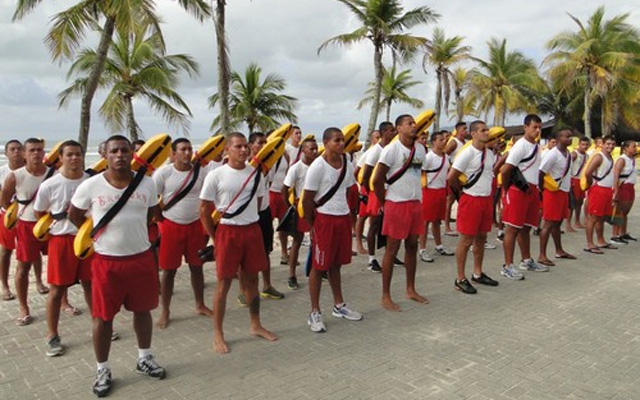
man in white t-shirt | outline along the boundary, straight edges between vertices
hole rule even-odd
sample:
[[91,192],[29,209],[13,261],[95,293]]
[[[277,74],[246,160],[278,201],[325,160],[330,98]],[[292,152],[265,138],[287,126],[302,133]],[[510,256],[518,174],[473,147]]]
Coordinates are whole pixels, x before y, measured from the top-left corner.
[[[355,231],[356,250],[360,254],[367,254],[368,249],[365,249],[362,243],[363,239],[365,223],[370,216],[368,212],[368,207],[369,191],[368,184],[364,179],[364,169],[366,160],[369,154],[375,149],[376,145],[381,139],[381,134],[379,130],[375,130],[371,132],[370,139],[370,147],[360,155],[355,166],[354,175],[359,186],[359,197],[357,218],[354,231]],[[369,225],[371,227],[371,219]]]
[[[582,173],[587,164],[589,157],[587,154],[587,150],[591,143],[591,139],[585,136],[581,136],[577,147],[571,154],[572,158],[571,179],[571,194],[573,198],[566,226],[566,231],[570,233],[576,232],[573,225],[575,225],[575,229],[583,229],[586,227],[581,222],[582,209],[585,198],[585,191],[581,189],[580,178]],[[572,226],[571,220],[575,212],[575,222]]]
[[[463,148],[467,138],[467,125],[463,120],[455,124],[455,129],[447,143],[445,151],[449,158],[449,162],[452,163],[456,156]],[[452,229],[450,225],[452,221],[451,215],[453,203],[456,201],[455,196],[450,190],[448,190],[445,217],[445,235],[450,236],[458,236],[455,230]]]
[[[486,146],[489,130],[484,122],[479,120],[471,123],[470,128],[473,143],[460,152],[454,161],[447,178],[450,187],[454,193],[459,195],[459,200],[457,220],[457,229],[461,236],[456,249],[457,276],[454,282],[454,288],[468,294],[474,294],[478,292],[469,282],[465,275],[465,265],[469,248],[473,245],[474,264],[473,269],[472,281],[481,284],[489,286],[498,286],[498,282],[492,279],[483,272],[483,263],[486,238],[492,227],[493,211],[492,191],[493,177],[493,167],[495,160],[495,153]],[[462,185],[459,179],[463,173],[467,181]]]
[[56,175],[41,184],[34,202],[34,210],[36,217],[40,218],[49,213],[55,222],[51,225],[48,249],[47,280],[50,287],[47,303],[47,326],[48,330],[46,355],[51,357],[61,355],[65,352],[58,331],[59,320],[63,297],[67,288],[79,281],[83,289],[87,305],[90,310],[92,306],[91,295],[91,259],[79,260],[74,253],[73,244],[77,230],[76,226],[67,218],[71,199],[79,185],[90,176],[83,171],[84,159],[82,146],[76,141],[70,140],[64,142],[60,147],[60,155],[62,166]]
[[[545,272],[549,270],[548,266],[541,265],[531,258],[530,249],[530,229],[538,227],[540,215],[540,191],[538,187],[539,180],[540,150],[537,140],[541,133],[542,122],[539,116],[534,114],[528,114],[524,120],[524,136],[514,144],[501,171],[502,175],[503,195],[503,210],[502,219],[506,227],[503,245],[505,260],[501,274],[509,279],[516,280],[525,279],[523,275],[514,264],[514,258],[516,239],[520,248],[522,259],[519,269],[537,272]],[[520,189],[514,183],[514,172],[516,168],[520,171],[526,182],[522,182]]]
[[294,164],[299,161],[302,155],[301,149],[300,145],[302,141],[302,134],[301,130],[299,126],[293,126],[291,135],[289,141],[286,146],[286,151],[288,155],[289,159],[289,164],[290,166]]
[[[93,340],[97,363],[97,375],[92,391],[99,397],[107,396],[112,386],[111,370],[108,362],[114,318],[122,306],[132,312],[138,347],[138,356],[136,371],[156,379],[163,379],[167,372],[155,361],[151,348],[153,322],[151,312],[158,304],[158,285],[157,272],[149,238],[148,225],[152,218],[159,216],[157,188],[152,179],[145,176],[112,220],[94,236],[94,254],[92,264],[92,294]],[[104,173],[93,176],[80,185],[72,198],[68,219],[79,228],[83,223],[89,210],[95,227],[116,203],[134,179],[134,173],[130,167],[133,154],[133,146],[125,136],[115,135],[107,139],[106,146],[108,168]]]
[[332,315],[337,318],[343,318],[350,321],[358,321],[362,319],[361,314],[348,308],[343,298],[341,284],[341,266],[351,262],[351,219],[347,196],[347,190],[355,184],[352,165],[344,154],[345,141],[343,132],[339,128],[332,127],[325,129],[323,135],[324,153],[312,163],[306,174],[302,203],[304,217],[312,228],[311,248],[312,254],[312,262],[309,274],[309,289],[311,304],[311,312],[307,321],[312,331],[318,333],[326,331],[319,303],[323,272],[327,272],[334,301]]
[[[305,139],[302,144],[302,148],[303,158],[301,162],[295,164],[288,170],[281,189],[281,195],[287,207],[293,206],[297,207],[303,190],[307,172],[312,162],[317,158],[318,146],[315,139]],[[305,233],[312,229],[305,218],[297,218],[296,232],[292,234],[293,238],[288,261],[289,270],[288,287],[293,290],[297,290],[299,287],[296,274],[296,267],[298,264],[298,257],[303,238]],[[292,205],[289,191],[293,190],[293,196],[294,202]]]
[[[6,228],[4,224],[5,209],[1,206],[0,211],[0,275],[2,286],[2,300],[7,301],[14,300],[15,297],[10,288],[8,283],[10,264],[12,254],[16,247],[16,230]],[[0,190],[2,189],[5,178],[11,172],[16,170],[24,165],[24,149],[20,141],[13,139],[6,142],[4,146],[5,150],[5,155],[8,161],[8,163],[0,167]]]
[[160,329],[166,328],[170,321],[170,307],[173,291],[176,272],[181,265],[183,257],[188,265],[191,277],[191,282],[195,300],[195,310],[196,314],[212,317],[212,310],[205,305],[204,298],[204,285],[203,262],[198,255],[198,251],[204,248],[208,239],[201,224],[199,216],[199,196],[206,173],[205,168],[201,168],[199,164],[192,165],[193,148],[191,142],[185,138],[179,138],[171,143],[173,159],[173,163],[162,166],[152,176],[163,202],[162,220],[158,225],[161,238],[158,253],[159,267],[162,272],[161,277],[161,297],[162,312],[156,324]]
[[382,234],[388,237],[382,264],[382,278],[383,283],[381,303],[384,308],[391,311],[400,311],[400,307],[391,298],[390,289],[393,264],[400,246],[403,240],[405,246],[406,298],[424,304],[428,303],[428,299],[420,295],[415,288],[416,263],[419,235],[424,233],[425,226],[422,220],[422,208],[421,173],[426,151],[423,145],[416,142],[416,125],[413,117],[406,114],[396,118],[395,124],[398,135],[398,140],[392,142],[383,149],[379,159],[373,181],[376,196],[379,200],[384,212],[382,224]]
[[[569,216],[569,192],[571,188],[571,178],[570,174],[572,159],[571,154],[567,148],[571,143],[572,130],[568,129],[563,129],[555,133],[556,145],[543,156],[539,172],[539,187],[543,188],[542,215],[544,223],[540,233],[540,252],[538,258],[538,263],[548,266],[556,265],[547,256],[546,252],[549,236],[553,238],[555,249],[555,258],[564,259],[575,259],[576,257],[564,250],[561,241],[561,222]],[[547,174],[557,182],[558,186],[557,190],[548,189],[544,187],[544,179]]]
[[[261,170],[250,167],[246,162],[250,153],[246,138],[242,133],[234,132],[227,137],[225,148],[228,159],[227,163],[209,173],[205,179],[200,196],[200,217],[205,229],[214,242],[215,248],[216,271],[218,282],[214,299],[214,333],[213,348],[215,352],[222,354],[230,351],[224,337],[223,324],[227,296],[233,280],[241,269],[245,287],[245,296],[250,312],[250,334],[271,341],[277,340],[277,336],[263,327],[260,320],[260,297],[258,293],[258,273],[267,268],[267,255],[264,248],[262,234],[258,223],[259,217],[258,212],[261,202],[266,200],[267,193],[265,187],[261,182]],[[220,217],[218,222],[213,220],[212,215],[215,209]]]

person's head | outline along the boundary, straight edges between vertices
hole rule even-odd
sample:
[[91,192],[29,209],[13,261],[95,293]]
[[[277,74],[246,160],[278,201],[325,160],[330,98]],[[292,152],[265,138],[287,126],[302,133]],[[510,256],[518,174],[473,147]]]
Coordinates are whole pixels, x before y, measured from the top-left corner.
[[39,138],[30,138],[25,141],[24,149],[25,153],[25,160],[28,165],[33,166],[37,166],[43,164],[44,150],[44,140]]
[[579,140],[577,151],[583,154],[587,151],[591,144],[591,140],[587,137],[583,135],[582,135]]
[[634,158],[636,155],[636,149],[637,145],[635,141],[631,140],[625,140],[621,145],[621,152],[629,157]]
[[145,144],[145,141],[140,139],[137,139],[132,142],[133,147],[133,151],[136,152]]
[[467,126],[466,122],[462,121],[456,123],[454,127],[455,129],[455,136],[459,139],[464,139],[467,135]]
[[447,131],[435,131],[431,136],[430,138],[431,146],[434,151],[440,152],[444,151],[444,150],[446,146],[446,138],[447,134],[445,132]]
[[552,136],[554,137],[549,138],[546,145],[549,150],[550,150],[556,146],[558,141],[557,139],[557,135]]
[[183,166],[190,164],[193,154],[193,149],[192,144],[189,139],[183,137],[177,139],[172,142],[171,146],[172,152],[171,152],[173,164],[179,164]]
[[301,142],[302,138],[302,134],[301,130],[299,126],[293,126],[292,128],[292,132],[290,138],[292,146],[293,144],[296,148]]
[[309,165],[317,158],[318,152],[318,145],[316,140],[311,138],[305,138],[301,144],[302,148],[302,153],[304,157],[302,159],[305,164]]
[[556,144],[560,150],[564,150],[571,144],[572,140],[572,134],[573,134],[572,130],[567,128],[568,129],[562,129],[556,132],[553,138],[554,139],[556,140]]
[[381,134],[379,130],[375,130],[371,132],[370,139],[371,145],[375,145],[376,144],[380,141],[381,137]]
[[603,138],[601,137],[598,137],[594,138],[594,146],[597,148],[602,148],[603,144]]
[[395,123],[397,131],[401,138],[403,137],[413,139],[415,139],[416,135],[415,122],[414,118],[408,114],[404,114],[397,117]]
[[424,146],[426,150],[429,140],[429,136],[428,131],[423,131],[423,132],[417,135],[416,140],[418,142]]
[[393,138],[395,136],[396,132],[395,126],[391,122],[387,121],[385,121],[379,124],[379,131],[381,135],[381,143],[384,145],[388,144]]
[[612,154],[611,153],[615,147],[616,143],[614,136],[610,135],[608,135],[602,138],[602,150],[608,154]]
[[255,156],[262,148],[267,142],[267,139],[265,134],[261,132],[254,132],[249,135],[249,140],[248,138],[250,152],[252,156]]
[[126,170],[130,170],[131,161],[133,157],[133,146],[127,137],[120,135],[114,135],[105,140],[106,156],[109,171],[110,170],[121,172]]
[[227,137],[225,149],[229,164],[234,164],[232,165],[238,166],[245,163],[249,155],[249,149],[246,137],[242,133],[238,132],[231,132]]
[[18,163],[23,161],[24,157],[23,153],[24,149],[22,143],[16,139],[11,139],[5,143],[5,154],[10,163]]
[[489,129],[484,121],[480,120],[475,120],[470,124],[469,129],[472,138],[476,144],[480,144],[484,145],[487,141],[488,137]]
[[335,127],[329,127],[324,130],[323,135],[323,143],[325,150],[324,154],[330,156],[336,154],[342,154],[344,151],[345,141],[343,132],[339,128]]
[[99,143],[98,148],[98,152],[99,154],[102,158],[106,158],[106,141],[103,141]]
[[67,140],[60,145],[59,151],[62,165],[65,170],[74,171],[82,169],[84,164],[84,150],[81,144],[74,140]]
[[541,134],[542,122],[541,118],[535,114],[528,114],[524,120],[524,138],[533,144]]

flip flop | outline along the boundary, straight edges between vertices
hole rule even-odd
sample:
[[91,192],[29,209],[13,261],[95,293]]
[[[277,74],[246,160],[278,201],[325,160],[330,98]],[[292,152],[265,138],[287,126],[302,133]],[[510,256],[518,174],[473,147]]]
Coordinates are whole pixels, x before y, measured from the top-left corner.
[[592,254],[602,255],[605,253],[602,251],[597,247],[595,248],[585,248],[583,249],[584,251]]
[[33,319],[30,315],[26,315],[26,316],[17,318],[16,322],[18,326],[26,326],[31,324],[33,320]]
[[454,231],[450,231],[443,233],[447,236],[453,237],[457,237],[458,235],[458,233]]
[[619,248],[613,245],[608,243],[608,244],[600,246],[597,247],[600,249],[616,250]]
[[537,262],[540,264],[547,266],[556,266],[554,265],[556,264],[549,260],[538,260]]
[[556,254],[555,257],[559,259],[568,259],[573,260],[577,259],[574,255],[567,253],[565,254]]
[[82,311],[79,309],[75,307],[68,307],[63,310],[67,315],[72,316],[77,316],[82,314]]
[[6,292],[2,297],[2,300],[5,301],[10,301],[15,299],[15,295],[14,294],[10,292]]

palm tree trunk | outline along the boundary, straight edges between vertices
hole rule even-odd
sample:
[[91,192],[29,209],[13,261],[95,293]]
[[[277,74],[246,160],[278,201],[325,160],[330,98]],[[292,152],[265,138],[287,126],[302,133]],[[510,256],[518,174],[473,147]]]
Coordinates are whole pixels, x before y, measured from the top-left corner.
[[390,100],[387,101],[386,114],[386,121],[390,121],[390,112],[392,104],[392,101]]
[[460,93],[456,93],[456,108],[458,120],[455,122],[462,122],[464,118],[464,100]]
[[375,45],[374,56],[375,85],[374,97],[368,125],[366,144],[367,148],[370,144],[370,134],[375,128],[380,108],[381,88],[383,75],[382,56],[382,49],[381,45]]
[[589,82],[588,71],[587,75],[584,92],[584,113],[583,117],[584,121],[584,133],[587,138],[592,138],[591,119],[591,108],[589,100],[590,92],[591,90]]
[[135,119],[132,101],[132,97],[126,95],[125,99],[126,111],[127,127],[129,134],[130,139],[132,142],[139,139],[138,135],[137,124]]
[[217,43],[218,65],[218,87],[221,128],[221,132],[226,135],[230,132],[229,99],[230,75],[230,69],[227,44],[226,43],[225,20],[225,12],[226,0],[216,0],[216,15],[214,19]]
[[442,104],[442,72],[439,67],[436,71],[437,82],[436,91],[436,97],[435,114],[436,112],[435,118],[433,132],[438,132],[440,129],[440,119]]
[[114,30],[116,17],[114,16],[108,16],[103,27],[101,38],[97,50],[97,55],[87,82],[87,85],[83,94],[81,105],[80,127],[78,140],[85,150],[86,149],[88,140],[90,126],[91,112],[91,106],[93,98],[98,87],[99,81],[102,73]]

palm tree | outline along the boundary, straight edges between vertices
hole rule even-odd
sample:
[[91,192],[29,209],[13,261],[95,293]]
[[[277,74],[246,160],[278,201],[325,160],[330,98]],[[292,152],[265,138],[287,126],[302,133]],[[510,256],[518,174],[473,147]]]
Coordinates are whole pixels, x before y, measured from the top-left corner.
[[428,7],[424,6],[415,8],[404,13],[401,0],[336,0],[347,6],[357,19],[361,26],[351,32],[334,36],[323,43],[318,49],[318,54],[329,45],[348,46],[367,40],[373,44],[374,50],[374,68],[375,76],[374,97],[372,103],[372,108],[368,124],[368,132],[373,131],[376,124],[380,108],[381,89],[383,77],[382,55],[385,49],[391,49],[395,56],[402,58],[427,43],[427,39],[403,33],[409,29],[420,24],[426,24],[436,21],[439,16]]
[[605,8],[600,6],[585,24],[569,13],[570,18],[579,26],[577,31],[564,31],[553,37],[547,44],[547,48],[552,51],[542,63],[550,66],[549,75],[563,83],[563,89],[575,85],[582,89],[582,98],[584,110],[583,118],[585,127],[585,135],[592,137],[591,116],[594,103],[599,98],[603,105],[603,132],[606,131],[607,125],[615,123],[616,117],[605,115],[609,113],[618,114],[615,110],[625,102],[624,98],[606,98],[607,94],[615,95],[621,93],[613,88],[627,85],[633,94],[637,93],[638,75],[638,65],[640,50],[638,44],[640,37],[637,30],[627,23],[629,14],[618,15],[608,20],[604,20]]
[[473,58],[479,66],[472,71],[470,94],[478,112],[488,115],[493,110],[494,119],[493,125],[504,126],[507,112],[532,112],[536,110],[533,94],[544,89],[544,82],[538,73],[533,60],[526,57],[519,51],[507,51],[505,38],[501,41],[494,38],[488,42],[489,52],[488,60]]
[[[269,74],[261,81],[261,68],[253,62],[245,69],[244,77],[235,71],[231,74],[230,113],[230,129],[237,129],[243,122],[247,125],[249,133],[253,132],[256,128],[265,132],[276,127],[282,122],[297,122],[297,118],[294,112],[297,102],[296,98],[282,93],[286,88],[286,82],[276,74]],[[220,100],[220,93],[216,93],[208,98],[210,108],[214,107]],[[221,124],[221,116],[219,115],[214,120],[211,126],[212,130]]]
[[[120,0],[83,0],[52,17],[52,27],[45,38],[45,42],[54,60],[72,59],[88,31],[95,30],[97,26],[101,25],[99,43],[96,49],[96,56],[82,95],[79,132],[79,142],[86,148],[89,133],[92,101],[99,84],[100,78],[103,70],[114,31],[127,33],[131,31],[133,26],[140,23],[153,26],[159,29],[159,21],[155,11],[155,2],[148,0],[130,0],[125,2]],[[211,14],[211,9],[205,0],[176,0],[181,6],[201,22]],[[13,21],[21,20],[44,0],[19,0],[13,17]]]
[[461,45],[464,38],[460,36],[454,36],[450,38],[445,37],[444,31],[440,28],[435,28],[431,41],[423,58],[423,70],[427,72],[427,65],[431,65],[435,67],[437,80],[436,95],[436,118],[434,122],[434,131],[439,130],[442,107],[444,101],[444,107],[448,116],[448,111],[452,82],[455,78],[453,73],[450,67],[454,64],[466,59],[470,57],[471,47]]
[[230,79],[230,67],[228,47],[226,42],[225,19],[225,14],[226,0],[216,0],[216,9],[214,21],[217,43],[218,65],[218,80],[220,119],[220,130],[226,134],[230,133],[230,118],[229,101]]
[[[422,108],[425,104],[419,99],[411,97],[407,94],[407,90],[421,83],[422,82],[412,80],[411,71],[405,70],[397,74],[395,66],[387,71],[385,68],[381,89],[381,94],[380,107],[386,107],[386,120],[390,121],[390,112],[392,103],[403,103],[408,104],[415,108]],[[360,109],[365,105],[374,101],[375,95],[375,82],[369,82],[369,88],[365,93],[367,96],[358,103],[358,109]]]
[[[115,41],[111,45],[98,87],[107,88],[109,92],[99,112],[112,132],[127,130],[132,141],[138,139],[141,130],[135,119],[133,103],[133,99],[139,97],[146,99],[154,110],[162,115],[165,120],[188,131],[187,115],[192,116],[188,106],[175,90],[179,82],[178,75],[184,71],[191,77],[198,74],[198,65],[191,57],[181,54],[167,56],[160,32],[150,29],[146,26],[137,26],[131,34],[119,32]],[[80,53],[68,72],[68,77],[79,76],[72,85],[59,94],[59,104],[64,107],[72,97],[81,96],[85,91],[93,66],[98,55],[95,50],[85,49]],[[180,108],[173,107],[172,103]]]
[[470,87],[470,71],[463,67],[456,67],[451,74],[451,82],[454,88],[455,106],[455,111],[457,119],[457,122],[463,121],[465,116],[471,114],[475,115],[476,113],[474,109],[473,104],[470,100],[470,96],[467,96],[467,92]]

